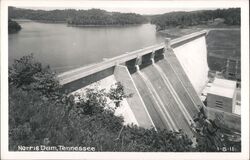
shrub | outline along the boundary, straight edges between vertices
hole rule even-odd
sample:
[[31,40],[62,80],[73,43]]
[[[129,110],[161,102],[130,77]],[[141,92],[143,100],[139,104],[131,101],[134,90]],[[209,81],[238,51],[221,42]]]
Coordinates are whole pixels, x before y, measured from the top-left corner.
[[8,33],[10,34],[18,32],[20,29],[21,31],[21,27],[17,22],[10,19],[8,19]]
[[15,60],[13,64],[9,69],[9,82],[10,86],[14,86],[18,88],[21,88],[28,91],[31,90],[35,90],[39,92],[43,95],[47,97],[52,97],[58,94],[57,92],[58,92],[61,86],[56,78],[56,73],[51,70],[49,66],[47,66],[43,67],[41,63],[36,61],[34,58],[33,54],[29,54],[31,55],[24,56],[18,60]]

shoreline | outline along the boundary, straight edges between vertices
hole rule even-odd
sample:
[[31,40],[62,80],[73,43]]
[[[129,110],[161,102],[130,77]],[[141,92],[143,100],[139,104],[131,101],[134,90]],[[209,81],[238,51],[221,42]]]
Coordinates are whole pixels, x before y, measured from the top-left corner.
[[42,20],[38,20],[24,19],[18,19],[10,18],[13,20],[17,22],[33,22],[46,23],[68,23],[65,21],[56,21]]
[[151,24],[149,23],[133,24],[115,24],[99,25],[95,25],[91,24],[87,25],[81,24],[70,24],[66,22],[68,21],[57,21],[43,20],[39,20],[23,19],[16,19],[12,18],[12,20],[19,22],[35,22],[44,23],[59,24],[65,24],[70,27],[120,27],[133,26],[137,26],[145,24]]
[[47,23],[58,24],[56,23],[60,24],[64,24],[63,23],[67,24],[67,22],[65,21],[55,21],[41,20],[31,20],[31,21],[43,23]]
[[100,25],[90,25],[76,24],[68,24],[67,22],[67,26],[72,27],[122,27],[133,26],[137,26],[145,24],[149,24],[148,23],[136,24],[123,24],[125,25],[119,24],[114,24]]

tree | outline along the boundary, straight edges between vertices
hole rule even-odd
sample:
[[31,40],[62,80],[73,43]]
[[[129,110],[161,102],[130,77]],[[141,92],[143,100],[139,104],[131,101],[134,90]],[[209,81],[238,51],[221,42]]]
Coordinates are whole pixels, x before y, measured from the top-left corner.
[[121,151],[132,152],[130,151],[136,152],[134,151],[141,152],[184,152],[193,151],[196,149],[192,147],[192,142],[185,133],[179,132],[175,132],[164,130],[160,130],[156,131],[153,129],[146,129],[135,126],[125,126],[122,133],[121,134],[120,138],[118,140],[120,145],[118,149]]
[[[29,90],[29,91],[18,88],[14,86],[10,86],[9,89],[9,150],[17,150],[17,146],[20,145],[30,146],[34,145],[43,145],[44,139],[48,138],[50,140],[58,141],[63,142],[64,138],[64,134],[62,131],[65,126],[66,120],[65,122],[64,116],[66,108],[66,105],[62,103],[57,103],[47,98],[41,97],[41,93],[37,91],[33,90]],[[57,134],[57,136],[53,135]]]
[[133,94],[131,93],[127,95],[126,95],[124,91],[124,87],[120,82],[116,82],[118,83],[115,83],[115,85],[111,86],[110,90],[108,94],[108,97],[112,100],[113,100],[116,106],[116,108],[119,107],[121,101],[125,98],[129,98],[133,96]]
[[8,33],[10,34],[15,33],[21,30],[21,27],[17,22],[10,19],[8,19]]
[[61,87],[59,84],[58,80],[56,78],[56,73],[51,70],[49,66],[47,66],[43,67],[41,63],[36,61],[33,54],[29,54],[31,55],[24,56],[18,60],[15,60],[13,64],[9,69],[9,81],[10,85],[19,88],[21,87],[24,90],[35,90],[39,92],[43,95],[49,98],[51,98],[59,94],[57,93]]

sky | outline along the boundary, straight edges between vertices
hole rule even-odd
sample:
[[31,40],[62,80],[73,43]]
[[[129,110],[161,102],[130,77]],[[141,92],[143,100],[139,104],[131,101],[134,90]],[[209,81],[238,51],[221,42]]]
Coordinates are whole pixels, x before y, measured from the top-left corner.
[[144,15],[157,14],[161,14],[176,11],[187,11],[204,10],[209,10],[218,9],[216,8],[132,8],[130,7],[126,8],[118,7],[120,8],[104,7],[68,7],[70,8],[64,7],[19,7],[22,8],[31,9],[38,10],[36,9],[47,10],[64,9],[81,9],[85,10],[95,8],[102,9],[110,12],[114,12],[131,13],[136,13]]
[[150,0],[44,0],[40,2],[39,0],[29,0],[26,2],[15,2],[14,4],[18,7],[33,9],[49,10],[58,9],[83,9],[85,10],[95,8],[102,9],[111,12],[134,13],[145,15],[156,14],[161,14],[176,11],[187,11],[204,10],[208,10],[220,8],[228,8],[233,7],[238,5],[238,0],[154,0],[156,1]]

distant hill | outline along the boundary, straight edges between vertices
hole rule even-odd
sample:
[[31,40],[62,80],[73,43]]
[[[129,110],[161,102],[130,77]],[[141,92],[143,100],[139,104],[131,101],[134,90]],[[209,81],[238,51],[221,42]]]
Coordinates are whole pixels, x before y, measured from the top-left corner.
[[21,27],[17,22],[10,19],[8,21],[8,33],[10,34],[18,32],[20,29],[21,31]]
[[162,30],[167,28],[174,27],[183,28],[188,26],[205,25],[223,23],[226,25],[240,25],[241,22],[240,17],[240,8],[231,8],[227,9],[223,9],[209,10],[204,10],[188,12],[172,12],[159,15],[154,15],[150,16],[151,23],[156,25],[158,30]]
[[120,25],[137,24],[141,24],[147,22],[148,22],[146,18],[141,15],[133,13],[108,12],[104,10],[97,9],[83,10],[68,9],[62,10],[54,10],[48,11],[40,10],[22,9],[13,7],[9,7],[9,18],[22,19],[27,19],[40,21],[55,22],[65,22],[69,24],[76,25]]
[[145,15],[145,16],[133,13],[108,12],[104,10],[98,9],[80,10],[70,9],[58,10],[53,10],[47,11],[43,10],[21,9],[22,8],[9,7],[9,18],[22,19],[27,19],[46,22],[63,22],[67,23],[71,25],[121,25],[140,24],[145,23],[149,21],[157,26],[157,30],[163,30],[171,27],[184,28],[189,26],[206,25],[222,25],[220,26],[229,25],[240,25],[240,8],[219,9],[213,10],[203,10],[187,12],[182,11],[178,12],[173,12],[157,15]]

